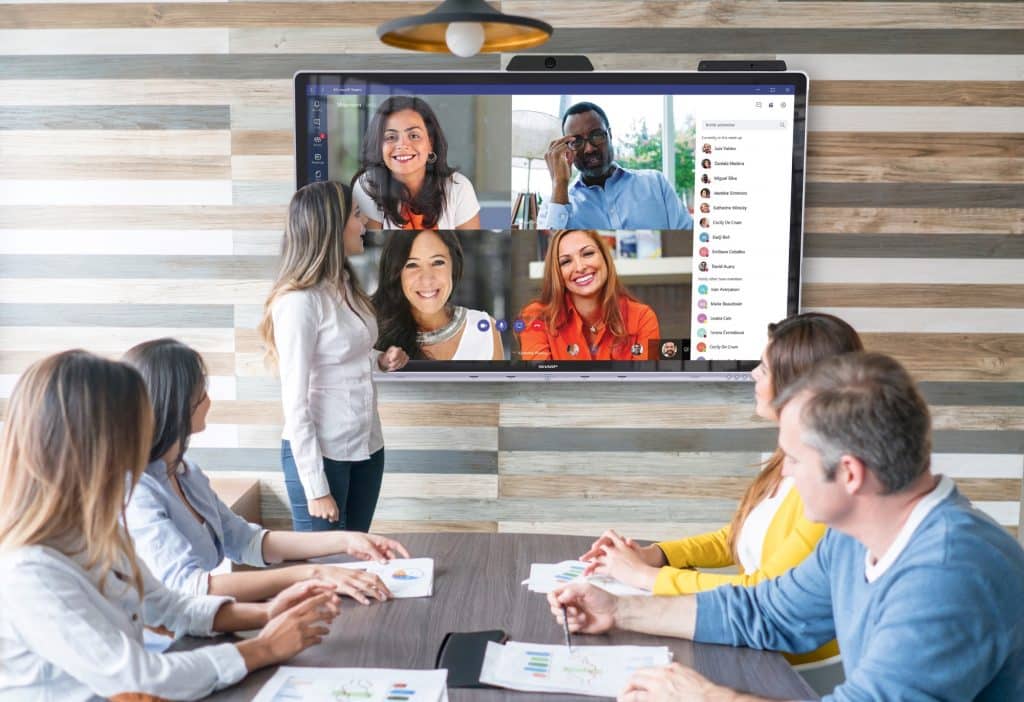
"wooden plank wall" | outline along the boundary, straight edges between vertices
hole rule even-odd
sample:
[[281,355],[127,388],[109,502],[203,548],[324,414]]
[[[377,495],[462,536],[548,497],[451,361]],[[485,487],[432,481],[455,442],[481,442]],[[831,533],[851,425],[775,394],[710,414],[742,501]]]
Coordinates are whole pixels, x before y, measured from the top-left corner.
[[[286,524],[277,454],[280,414],[276,381],[265,372],[254,328],[272,271],[285,204],[292,188],[291,77],[296,69],[500,67],[508,56],[461,60],[396,52],[375,41],[374,26],[392,17],[426,10],[432,3],[370,2],[3,2],[0,6],[0,394],[5,397],[26,363],[56,350],[78,345],[115,356],[139,340],[171,334],[201,349],[213,370],[211,427],[195,441],[194,453],[208,470],[258,476],[264,483],[264,514],[270,524]],[[505,0],[500,9],[544,18],[557,28],[544,53],[588,53],[599,69],[693,69],[700,58],[781,58],[812,76],[808,166],[805,305],[842,315],[863,331],[870,346],[896,355],[915,371],[935,409],[935,464],[1009,529],[1020,524],[1024,436],[1024,4],[1009,2],[808,2],[668,0]],[[726,521],[760,457],[774,445],[772,429],[754,418],[747,384],[390,384],[381,386],[389,458],[377,529],[512,530],[594,534],[609,524],[648,537],[694,532]]]

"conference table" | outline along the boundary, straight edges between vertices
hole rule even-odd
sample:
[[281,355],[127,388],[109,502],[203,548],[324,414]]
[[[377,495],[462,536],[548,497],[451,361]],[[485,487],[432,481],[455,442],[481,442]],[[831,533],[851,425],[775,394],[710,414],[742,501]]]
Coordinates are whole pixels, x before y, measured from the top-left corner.
[[[592,538],[555,535],[457,533],[395,534],[415,557],[433,557],[436,566],[432,597],[395,600],[363,606],[346,597],[341,614],[322,643],[298,654],[287,666],[433,669],[439,645],[447,632],[503,629],[512,641],[557,644],[564,642],[563,630],[550,613],[545,595],[529,592],[521,582],[529,576],[530,563],[553,563],[576,558],[590,546]],[[714,681],[744,691],[779,699],[818,699],[780,654],[616,631],[605,635],[573,635],[574,645],[645,645],[668,646],[674,653],[674,660],[693,668]],[[450,689],[451,702],[523,702],[543,699],[552,702],[582,702],[596,697],[491,689]],[[274,667],[255,672],[239,683],[206,698],[220,702],[251,700],[274,672]],[[183,639],[174,648],[193,648],[226,638],[209,639]]]

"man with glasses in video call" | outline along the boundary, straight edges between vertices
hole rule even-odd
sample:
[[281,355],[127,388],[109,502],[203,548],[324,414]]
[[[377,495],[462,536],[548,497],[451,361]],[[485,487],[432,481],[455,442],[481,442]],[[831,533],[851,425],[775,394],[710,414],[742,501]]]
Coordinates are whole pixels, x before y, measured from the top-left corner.
[[[552,194],[539,210],[538,229],[582,228],[593,229],[692,229],[693,219],[661,171],[652,169],[634,170],[624,168],[615,163],[610,125],[603,109],[592,102],[578,102],[567,109],[562,120],[563,136],[551,142],[545,157],[552,180]],[[579,172],[578,178],[570,184],[573,164]]]

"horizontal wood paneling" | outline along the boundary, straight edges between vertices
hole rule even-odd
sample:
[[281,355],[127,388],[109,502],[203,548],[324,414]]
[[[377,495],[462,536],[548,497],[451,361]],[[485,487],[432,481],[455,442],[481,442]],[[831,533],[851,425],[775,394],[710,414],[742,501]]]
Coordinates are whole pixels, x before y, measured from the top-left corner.
[[[928,158],[1024,158],[1024,133],[935,133],[875,132],[868,137],[858,132],[824,132],[811,130],[808,135],[807,152],[808,158],[822,158],[826,157],[895,159],[913,157]],[[870,147],[875,144],[884,144],[884,154]],[[956,173],[948,173],[949,178],[956,177]]]
[[[0,412],[20,371],[53,349],[82,345],[114,357],[141,339],[175,334],[204,351],[214,402],[207,431],[195,437],[192,455],[215,474],[253,476],[261,482],[264,519],[272,526],[290,525],[279,464],[281,413],[278,386],[254,329],[274,272],[293,178],[292,73],[299,68],[497,68],[510,56],[482,56],[467,60],[399,52],[375,40],[377,23],[434,6],[435,2],[2,2],[0,24]],[[557,31],[542,53],[590,53],[598,70],[694,70],[701,58],[782,58],[810,75],[803,306],[847,316],[862,330],[868,347],[893,354],[911,368],[932,406],[937,470],[954,476],[964,492],[1011,529],[1019,522],[1024,448],[1024,4],[1000,2],[736,2],[588,0],[567,5],[538,0],[504,0],[502,10],[547,18]],[[376,528],[383,530],[547,531],[596,535],[611,525],[637,538],[672,538],[706,531],[724,524],[775,439],[773,428],[753,415],[750,383],[540,384],[390,382],[378,383],[388,465]],[[56,147],[59,165],[40,164]]]
[[1024,159],[1018,158],[958,157],[895,157],[885,154],[876,156],[830,157],[810,157],[807,163],[807,176],[810,181],[886,183],[937,183],[954,181],[960,183],[1024,183]]
[[839,81],[822,80],[814,82],[811,94],[811,105],[931,106],[955,107],[960,106],[981,106],[1018,107],[1024,104],[1024,81],[960,81],[938,80],[916,81],[899,80]]
[[803,286],[802,303],[809,307],[896,307],[961,308],[998,308],[1019,309],[1024,308],[1024,285],[1001,285],[889,284],[875,285],[866,283],[858,284],[839,284],[811,283]]
[[528,14],[559,26],[607,28],[637,27],[711,28],[761,27],[784,28],[925,28],[997,29],[1024,28],[1024,10],[1002,3],[971,3],[915,2],[911,8],[901,2],[863,2],[853,3],[817,2],[769,3],[748,0],[726,3],[708,3],[697,0],[650,0],[640,3],[624,3],[617,0],[599,0],[588,2],[589,12],[580,17],[579,6],[550,4],[544,0],[503,0],[501,7],[504,12]]

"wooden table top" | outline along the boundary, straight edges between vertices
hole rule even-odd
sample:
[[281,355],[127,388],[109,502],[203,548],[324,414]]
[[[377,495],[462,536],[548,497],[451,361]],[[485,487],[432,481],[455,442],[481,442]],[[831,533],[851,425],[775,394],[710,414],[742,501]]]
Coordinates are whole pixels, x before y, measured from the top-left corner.
[[[503,629],[513,641],[554,644],[563,642],[563,631],[550,614],[544,595],[530,592],[520,583],[528,577],[531,562],[551,563],[576,558],[593,540],[585,537],[548,535],[455,533],[397,535],[415,557],[427,556],[435,559],[434,595],[429,598],[396,600],[362,607],[348,598],[328,637],[319,645],[300,653],[286,665],[320,667],[432,668],[442,639],[447,632]],[[714,681],[740,690],[782,699],[813,699],[817,697],[780,654],[616,631],[602,636],[573,636],[582,645],[667,645],[674,653],[674,660],[692,667]],[[451,702],[523,702],[527,700],[582,702],[594,697],[487,689],[453,689],[449,691]],[[239,684],[206,698],[220,702],[251,700],[275,670],[271,667],[251,674]],[[190,648],[226,638],[182,640],[174,648]]]

